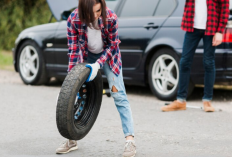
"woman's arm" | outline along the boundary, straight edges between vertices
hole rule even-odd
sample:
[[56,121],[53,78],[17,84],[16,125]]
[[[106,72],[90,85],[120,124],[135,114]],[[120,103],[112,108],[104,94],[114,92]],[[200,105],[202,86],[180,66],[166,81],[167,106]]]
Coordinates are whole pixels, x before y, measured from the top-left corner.
[[111,27],[109,28],[108,43],[105,49],[103,50],[102,55],[97,61],[99,63],[100,67],[104,67],[103,66],[105,63],[107,59],[112,57],[112,53],[115,48],[117,47],[120,42],[118,35],[118,19],[116,15],[114,15],[114,17]]
[[67,21],[67,37],[69,50],[68,54],[69,58],[68,73],[76,64],[84,62],[83,61],[83,57],[78,44],[78,39],[79,39],[78,35],[78,31],[72,19],[74,13],[72,13],[69,17]]

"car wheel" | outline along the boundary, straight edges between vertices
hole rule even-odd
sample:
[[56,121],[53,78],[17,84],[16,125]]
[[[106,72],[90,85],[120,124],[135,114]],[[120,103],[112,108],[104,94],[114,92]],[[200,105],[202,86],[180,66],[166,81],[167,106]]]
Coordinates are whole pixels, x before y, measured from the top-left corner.
[[[169,49],[161,49],[156,52],[156,53],[152,58],[149,66],[148,77],[149,81],[149,85],[153,94],[159,98],[159,99],[168,101],[173,100],[176,98],[177,93],[178,89],[179,73],[179,58],[173,50]],[[191,80],[190,83],[188,91],[188,95],[190,95],[193,90],[194,86]]]
[[85,82],[89,75],[90,69],[85,67],[86,63],[82,63],[76,65],[68,74],[65,79],[62,85],[58,98],[56,116],[57,127],[61,135],[65,138],[75,140],[79,140],[86,136],[92,127],[98,115],[101,106],[103,86],[101,74],[99,70],[96,77],[93,81],[89,82]]
[[45,63],[41,54],[41,52],[37,44],[32,41],[26,41],[20,46],[18,55],[17,60],[17,64],[19,71],[20,76],[24,83],[27,84],[35,85],[44,84],[48,82],[49,80],[50,79],[46,77]]

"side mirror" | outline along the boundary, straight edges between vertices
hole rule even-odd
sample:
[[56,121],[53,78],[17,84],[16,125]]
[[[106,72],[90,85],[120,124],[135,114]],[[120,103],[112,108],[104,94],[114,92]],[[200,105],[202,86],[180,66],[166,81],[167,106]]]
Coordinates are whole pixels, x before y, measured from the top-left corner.
[[63,20],[67,20],[69,16],[71,13],[71,11],[64,11],[61,15],[61,19]]

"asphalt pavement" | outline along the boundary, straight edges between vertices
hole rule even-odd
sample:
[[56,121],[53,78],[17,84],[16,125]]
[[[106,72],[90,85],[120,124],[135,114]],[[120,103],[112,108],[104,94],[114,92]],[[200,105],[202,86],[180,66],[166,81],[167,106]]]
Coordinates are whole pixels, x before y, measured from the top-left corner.
[[[114,104],[113,98],[108,98],[107,96],[103,96],[102,106],[98,117],[90,133],[83,139],[78,142],[79,149],[64,155],[55,155],[55,149],[65,140],[59,133],[56,126],[56,99],[60,89],[61,84],[55,83],[45,86],[32,86],[23,84],[17,72],[0,70],[0,157],[9,156],[46,156],[50,157],[57,156],[82,157],[120,157],[122,154],[125,140],[123,134],[119,115]],[[170,112],[161,112],[160,108],[165,102],[157,99],[147,87],[126,86],[129,101],[131,105],[134,120],[136,147],[137,145],[137,153],[136,157],[232,157],[232,91],[226,90],[214,90],[214,97],[213,106],[218,109],[222,109],[222,112],[206,113],[199,109],[187,109],[186,111]],[[203,88],[196,88],[188,101],[188,105],[195,106],[202,106],[201,98],[203,94]]]

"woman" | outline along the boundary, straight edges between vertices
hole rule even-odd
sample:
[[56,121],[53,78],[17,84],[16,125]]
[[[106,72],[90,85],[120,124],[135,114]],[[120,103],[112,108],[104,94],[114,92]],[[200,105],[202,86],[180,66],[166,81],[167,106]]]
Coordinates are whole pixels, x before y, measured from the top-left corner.
[[[67,24],[67,34],[69,50],[69,63],[68,72],[77,64],[86,61],[92,64],[87,64],[86,67],[89,67],[92,71],[88,77],[87,82],[93,80],[96,76],[99,69],[103,68],[104,72],[107,77],[109,85],[111,90],[111,94],[114,99],[114,101],[120,115],[122,124],[123,131],[126,139],[125,150],[124,148],[123,156],[127,157],[131,157],[135,156],[136,150],[134,139],[134,132],[132,115],[130,105],[127,99],[126,93],[123,80],[122,71],[122,67],[121,56],[119,46],[120,41],[118,35],[118,22],[117,15],[113,11],[106,7],[105,0],[79,0],[79,4],[77,9],[73,11],[68,19]],[[77,150],[77,142],[72,140],[68,140],[55,151],[58,153],[66,153],[73,150]]]

